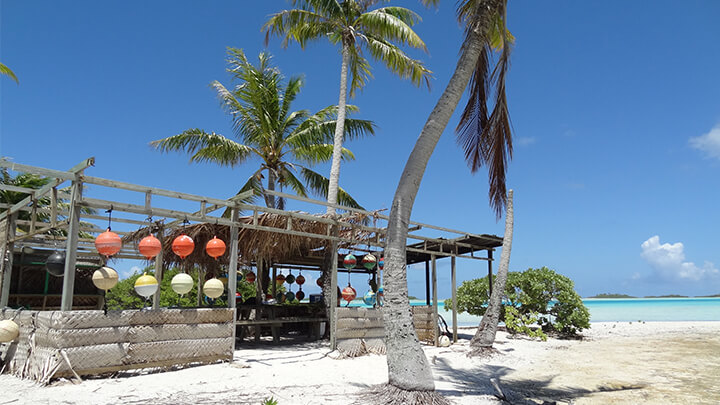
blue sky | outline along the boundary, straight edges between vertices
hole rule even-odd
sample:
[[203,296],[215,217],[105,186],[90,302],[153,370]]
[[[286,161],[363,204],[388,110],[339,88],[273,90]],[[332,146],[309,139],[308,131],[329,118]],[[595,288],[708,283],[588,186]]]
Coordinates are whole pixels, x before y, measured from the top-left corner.
[[[546,266],[572,278],[583,296],[609,291],[641,295],[677,293],[695,295],[720,293],[720,209],[720,81],[717,74],[720,62],[720,3],[714,1],[672,2],[550,2],[510,1],[509,27],[517,39],[507,86],[516,147],[508,175],[508,185],[515,190],[515,233],[510,270]],[[12,68],[20,79],[20,86],[5,78],[0,79],[0,154],[24,163],[63,170],[92,155],[98,160],[91,175],[224,198],[234,194],[256,166],[252,163],[234,170],[188,163],[185,154],[162,155],[150,149],[147,142],[197,127],[231,136],[230,123],[208,85],[213,79],[230,84],[225,69],[225,47],[238,47],[254,58],[264,47],[260,27],[269,14],[290,6],[283,0],[247,1],[75,1],[71,2],[3,0],[0,5],[0,60]],[[454,18],[454,1],[443,2],[438,10],[424,10],[414,1],[393,2],[419,11],[424,21],[415,27],[428,46],[429,54],[411,52],[434,72],[431,90],[417,88],[374,65],[375,78],[352,103],[360,107],[359,117],[374,120],[379,129],[375,137],[349,143],[358,160],[343,165],[340,181],[366,208],[389,208],[403,165],[429,113],[455,66],[462,34]],[[455,114],[429,164],[412,214],[415,220],[478,233],[503,234],[503,221],[497,222],[488,205],[486,171],[471,175],[454,140]],[[321,42],[301,51],[295,44],[284,50],[276,39],[267,47],[286,76],[303,74],[307,83],[293,108],[315,110],[337,102],[340,57],[336,48]],[[473,278],[487,272],[483,263],[459,261],[459,279]],[[424,297],[424,271],[410,269],[410,294]],[[449,296],[449,263],[439,261],[440,296]],[[320,165],[317,170],[327,174],[330,168]]]

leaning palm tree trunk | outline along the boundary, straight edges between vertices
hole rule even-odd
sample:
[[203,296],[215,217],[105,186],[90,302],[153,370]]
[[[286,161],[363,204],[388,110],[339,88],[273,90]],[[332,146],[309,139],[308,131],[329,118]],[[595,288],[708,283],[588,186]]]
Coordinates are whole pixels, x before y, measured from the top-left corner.
[[429,117],[406,164],[393,200],[388,226],[385,256],[387,262],[384,287],[386,300],[384,310],[385,334],[389,379],[389,384],[400,389],[410,391],[434,391],[434,383],[430,366],[421,347],[413,326],[408,296],[406,269],[406,244],[409,222],[413,204],[428,162],[440,137],[447,125],[472,75],[484,44],[478,32],[472,31],[468,36],[468,40],[454,72],[445,90]]
[[505,232],[503,238],[502,251],[497,276],[495,280],[487,309],[483,317],[476,333],[470,343],[471,349],[470,356],[480,355],[492,349],[493,344],[495,339],[502,305],[502,297],[504,293],[507,280],[511,249],[512,245],[513,227],[513,190],[509,190],[507,198],[505,228]]
[[[346,109],[348,67],[350,56],[348,47],[343,41],[340,90],[335,132],[333,146],[333,152],[331,164],[331,170],[329,179],[327,201],[330,204],[336,204],[339,185],[340,166],[341,162]],[[335,208],[328,206],[327,213],[331,214],[335,213]]]

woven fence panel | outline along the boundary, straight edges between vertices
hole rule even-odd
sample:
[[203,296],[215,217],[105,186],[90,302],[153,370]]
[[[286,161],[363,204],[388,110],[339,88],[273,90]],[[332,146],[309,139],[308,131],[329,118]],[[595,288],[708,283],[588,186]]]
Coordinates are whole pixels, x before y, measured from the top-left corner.
[[54,329],[78,329],[103,328],[121,326],[127,326],[134,311],[108,311],[107,315],[103,311],[97,310],[83,310],[79,311],[43,311],[38,313],[37,320],[37,325],[39,328]]
[[64,348],[93,345],[117,343],[127,342],[127,338],[130,327],[126,326],[121,327],[101,328],[71,329],[49,329],[41,328],[36,331],[35,336],[36,345],[54,348]]
[[[116,343],[114,344],[108,344],[77,347],[63,349],[66,353],[74,370],[78,372],[85,369],[93,369],[110,366],[122,365],[127,361],[130,343]],[[58,370],[58,372],[70,370],[65,362]]]
[[150,362],[156,362],[168,360],[178,360],[178,364],[191,363],[193,358],[205,358],[215,356],[219,359],[232,359],[233,353],[232,347],[233,341],[232,337],[227,338],[180,340],[171,342],[167,341],[146,343],[133,343],[129,346],[126,364],[130,364]]
[[156,325],[135,325],[130,328],[127,337],[127,342],[134,343],[164,341],[170,341],[192,339],[227,338],[232,336],[232,324],[227,323],[215,324],[205,323],[207,324],[178,324]]
[[354,318],[377,319],[382,319],[383,315],[381,309],[371,308],[345,307],[341,307],[336,309],[337,319],[348,318]]

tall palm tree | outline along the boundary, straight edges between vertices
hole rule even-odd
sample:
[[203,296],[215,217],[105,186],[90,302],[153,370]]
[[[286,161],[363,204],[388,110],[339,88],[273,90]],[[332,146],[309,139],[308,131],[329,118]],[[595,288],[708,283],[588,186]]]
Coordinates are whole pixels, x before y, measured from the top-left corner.
[[[330,106],[312,114],[306,110],[291,111],[291,105],[304,85],[301,77],[292,77],[285,83],[281,72],[271,65],[271,56],[267,53],[260,53],[257,66],[250,63],[241,49],[228,48],[228,71],[238,84],[230,90],[216,80],[210,85],[215,89],[224,109],[232,118],[234,132],[238,142],[216,133],[194,128],[170,137],[153,141],[151,145],[162,152],[183,151],[191,154],[190,162],[213,162],[223,166],[235,167],[256,156],[260,161],[260,166],[248,179],[240,189],[239,194],[252,189],[256,192],[242,202],[253,202],[261,195],[265,195],[265,202],[268,207],[284,209],[284,199],[264,194],[264,189],[273,190],[289,187],[298,195],[305,197],[310,192],[317,195],[326,195],[328,187],[328,179],[307,167],[316,163],[329,161],[333,147],[331,143],[336,122],[337,106]],[[349,119],[343,136],[353,138],[374,133],[374,124],[368,120]],[[339,191],[339,203],[359,208],[358,203],[343,190]],[[344,148],[341,155],[346,159],[354,159],[353,153]],[[357,111],[357,107],[349,106],[348,111]]]
[[19,83],[18,79],[12,70],[4,64],[0,63],[0,75],[6,75],[12,79],[17,83]]
[[[490,202],[498,217],[506,201],[505,178],[507,160],[512,151],[511,132],[505,87],[505,78],[509,63],[510,47],[512,40],[506,28],[506,12],[507,0],[461,0],[458,4],[458,19],[465,27],[465,36],[456,68],[447,86],[427,120],[405,167],[394,196],[388,226],[385,256],[386,263],[384,320],[385,324],[388,368],[390,386],[407,391],[434,391],[434,383],[430,367],[414,331],[409,306],[405,266],[408,225],[413,205],[427,164],[438,141],[466,88],[469,90],[469,100],[457,129],[460,142],[471,170],[475,171],[484,164],[489,168]],[[436,3],[436,0],[423,0],[427,3]],[[490,100],[493,105],[492,110],[487,106]]]
[[[388,69],[403,78],[408,78],[416,85],[429,84],[430,71],[419,61],[411,58],[400,49],[401,45],[426,50],[425,44],[411,27],[421,20],[419,16],[410,10],[400,7],[382,7],[370,10],[374,6],[388,0],[293,0],[292,3],[297,9],[284,10],[271,16],[262,29],[266,32],[266,45],[271,35],[283,36],[283,46],[294,40],[304,49],[307,43],[326,38],[333,44],[340,44],[342,57],[339,100],[337,107],[337,123],[334,135],[331,168],[327,197],[328,203],[335,204],[341,199],[338,193],[344,129],[346,122],[346,110],[348,69],[352,75],[350,90],[351,97],[371,79],[370,65],[363,52],[365,49],[372,58],[385,64]],[[334,208],[328,207],[328,213],[335,213]]]

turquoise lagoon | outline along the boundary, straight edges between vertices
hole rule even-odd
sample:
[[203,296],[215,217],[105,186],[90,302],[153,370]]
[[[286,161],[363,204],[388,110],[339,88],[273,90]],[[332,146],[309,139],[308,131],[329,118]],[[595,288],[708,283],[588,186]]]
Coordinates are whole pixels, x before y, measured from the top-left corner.
[[[592,322],[625,322],[648,321],[720,321],[720,296],[711,298],[647,298],[625,299],[583,299],[584,303],[590,312]],[[470,315],[466,313],[458,313],[458,326],[478,326],[481,317]],[[452,325],[452,311],[445,311],[444,304],[440,300],[437,312],[444,318],[448,325]],[[414,300],[411,305],[425,305],[425,300]]]

